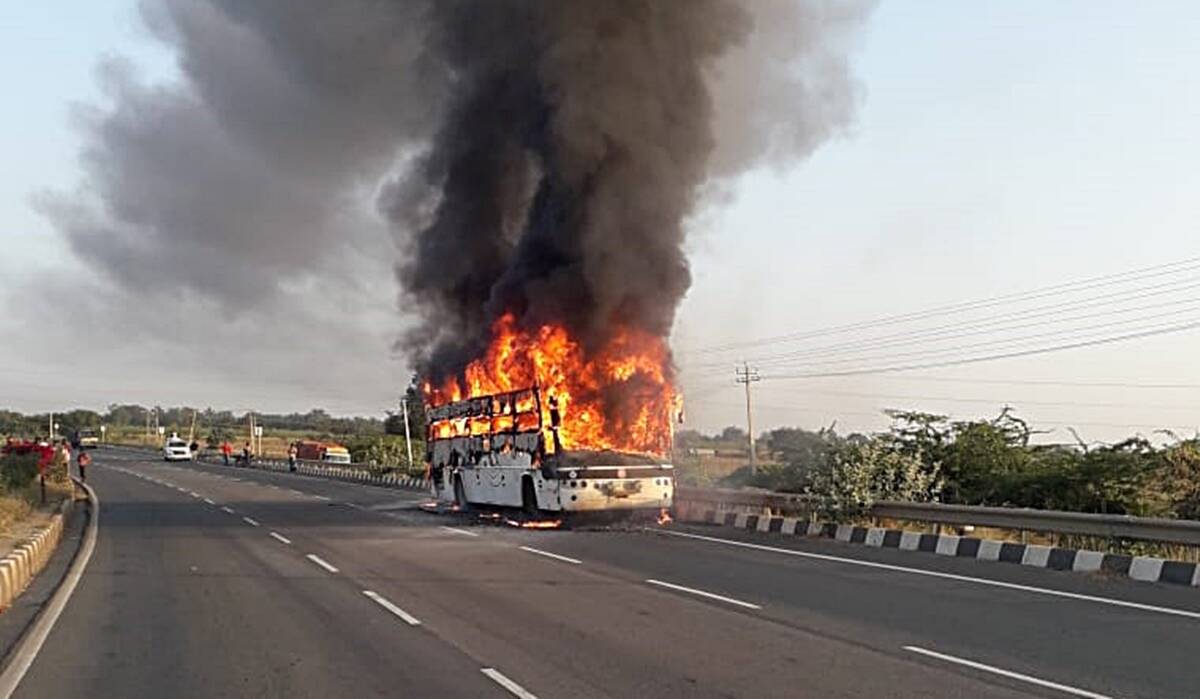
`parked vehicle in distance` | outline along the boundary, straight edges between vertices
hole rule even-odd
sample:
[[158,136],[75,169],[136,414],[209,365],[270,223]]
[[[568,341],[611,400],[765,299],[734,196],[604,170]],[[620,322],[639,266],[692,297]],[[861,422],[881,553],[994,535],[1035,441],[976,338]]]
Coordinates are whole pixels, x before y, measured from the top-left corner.
[[163,447],[163,457],[164,461],[180,461],[193,459],[193,454],[187,441],[176,437],[172,437],[167,440]]
[[75,438],[72,442],[77,449],[83,449],[98,448],[100,441],[99,436],[95,430],[89,429],[80,429],[75,434]]
[[302,460],[321,461],[328,463],[347,464],[352,463],[349,451],[346,447],[338,444],[308,440],[303,440],[295,443],[297,451],[297,458]]

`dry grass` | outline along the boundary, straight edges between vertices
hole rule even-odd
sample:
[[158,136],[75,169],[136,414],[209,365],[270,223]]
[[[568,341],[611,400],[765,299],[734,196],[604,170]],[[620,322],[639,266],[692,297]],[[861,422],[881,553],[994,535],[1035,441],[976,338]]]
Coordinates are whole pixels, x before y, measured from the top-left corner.
[[21,490],[0,492],[0,556],[5,555],[42,525],[49,521],[50,516],[62,500],[72,496],[72,486],[68,484],[46,482],[46,505],[40,505],[40,489],[35,481],[29,486]]

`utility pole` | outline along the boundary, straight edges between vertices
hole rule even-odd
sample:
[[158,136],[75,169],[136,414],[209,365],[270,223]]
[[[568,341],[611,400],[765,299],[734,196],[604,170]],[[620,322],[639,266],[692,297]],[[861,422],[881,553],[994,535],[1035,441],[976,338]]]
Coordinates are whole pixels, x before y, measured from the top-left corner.
[[48,420],[48,442],[53,443],[55,435],[54,432],[54,416],[53,412],[50,412]]
[[736,382],[744,385],[745,389],[747,425],[749,449],[749,467],[752,475],[757,473],[755,438],[752,419],[750,383],[762,380],[756,369],[751,369],[745,361],[742,368],[735,368]]
[[409,474],[413,469],[413,457],[411,445],[411,439],[409,419],[409,412],[407,406],[407,394],[403,394],[400,400],[404,421]]

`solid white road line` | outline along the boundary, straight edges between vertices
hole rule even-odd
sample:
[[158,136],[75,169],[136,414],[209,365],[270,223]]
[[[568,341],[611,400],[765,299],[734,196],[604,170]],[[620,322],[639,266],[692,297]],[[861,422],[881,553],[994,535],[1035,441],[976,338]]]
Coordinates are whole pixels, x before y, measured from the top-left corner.
[[902,646],[905,650],[959,665],[1044,687],[1075,696],[1091,699],[1113,699],[1110,695],[1105,695],[1074,687],[1037,678],[1027,675],[929,650],[915,646]]
[[813,559],[951,580],[1089,602],[1195,619],[1200,619],[1200,612],[1139,603],[1116,599],[1030,586],[995,580],[876,562],[808,552],[701,535],[657,529],[646,529],[667,535],[705,541],[743,548]]
[[654,585],[728,603],[746,608],[758,610],[762,608],[761,606],[724,596],[700,590],[653,579],[648,579],[644,582]]
[[273,531],[269,533],[271,537],[274,538],[282,543],[287,544],[292,544],[291,540]]
[[478,537],[480,535],[478,533],[463,529],[454,527],[446,526],[442,525],[440,528],[447,531],[452,533],[474,537]]
[[401,619],[410,625],[415,626],[421,625],[421,621],[417,619],[376,592],[369,590],[364,590],[363,594]]
[[251,526],[256,527],[260,526],[259,522],[249,517],[243,516],[242,520]]
[[80,548],[62,580],[43,610],[35,619],[12,651],[11,659],[0,675],[0,697],[7,699],[15,692],[29,668],[35,660],[73,594],[93,554],[98,536],[101,504],[99,498],[90,486],[83,485],[94,506]]
[[222,505],[221,510],[229,514],[235,514],[235,511],[227,506],[223,506]]
[[207,504],[216,506],[216,503],[214,501],[208,498],[204,498],[204,502]]
[[331,573],[338,573],[339,569],[318,556],[314,554],[307,554],[306,556],[309,560]]
[[537,699],[536,695],[531,693],[512,680],[493,668],[482,668],[481,672],[514,695],[522,699]]
[[577,565],[582,563],[580,560],[553,553],[526,546],[519,546],[521,550],[542,556]]

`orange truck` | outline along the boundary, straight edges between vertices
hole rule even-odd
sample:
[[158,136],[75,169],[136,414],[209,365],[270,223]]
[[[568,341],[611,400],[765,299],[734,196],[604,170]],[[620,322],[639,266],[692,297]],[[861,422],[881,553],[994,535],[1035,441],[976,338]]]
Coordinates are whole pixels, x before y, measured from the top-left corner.
[[329,463],[351,463],[350,453],[346,447],[338,444],[308,440],[303,440],[295,443],[297,451],[297,458],[303,460],[321,461]]

